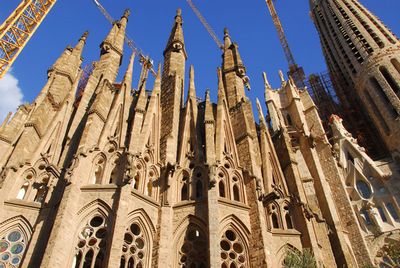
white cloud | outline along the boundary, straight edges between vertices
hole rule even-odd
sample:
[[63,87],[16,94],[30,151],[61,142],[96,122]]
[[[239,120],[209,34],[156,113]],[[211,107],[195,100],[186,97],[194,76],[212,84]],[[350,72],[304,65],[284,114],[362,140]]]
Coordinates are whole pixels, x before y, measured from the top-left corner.
[[22,104],[23,94],[21,89],[18,84],[19,82],[17,78],[13,76],[10,71],[4,75],[3,78],[0,78],[0,125],[4,119],[10,111],[14,113],[18,106]]

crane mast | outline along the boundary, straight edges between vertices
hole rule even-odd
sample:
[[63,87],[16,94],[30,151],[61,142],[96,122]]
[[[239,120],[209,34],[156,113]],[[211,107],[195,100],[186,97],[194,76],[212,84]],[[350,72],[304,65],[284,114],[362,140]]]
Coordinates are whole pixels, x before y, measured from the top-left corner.
[[35,32],[56,2],[58,0],[23,0],[19,5],[0,27],[0,78],[4,76],[10,68],[13,63],[17,58]]
[[296,64],[292,53],[290,49],[289,44],[286,38],[281,22],[279,18],[272,0],[266,0],[267,5],[273,21],[275,27],[278,33],[279,39],[283,49],[287,61],[289,65],[289,73],[295,81],[297,87],[301,88],[305,87],[304,83],[305,77],[304,70]]
[[[150,71],[155,77],[157,74],[153,68],[153,62],[150,57],[145,55],[142,50],[138,48],[138,47],[130,37],[126,34],[125,35],[125,41],[128,46],[133,50],[135,54],[140,56],[140,60],[142,64],[146,64],[145,65]],[[107,11],[101,4],[98,0],[93,0],[93,1],[97,7],[105,17],[112,25],[115,21]]]

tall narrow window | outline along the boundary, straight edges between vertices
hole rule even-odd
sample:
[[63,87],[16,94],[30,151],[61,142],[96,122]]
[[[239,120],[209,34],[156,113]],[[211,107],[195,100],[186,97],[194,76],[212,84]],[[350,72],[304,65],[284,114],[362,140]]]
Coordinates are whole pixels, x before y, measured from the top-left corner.
[[117,183],[118,175],[118,163],[116,160],[115,165],[111,173],[109,181],[110,184],[115,184]]
[[188,192],[188,187],[186,182],[183,182],[181,190],[181,201],[187,200],[189,199]]
[[384,90],[378,81],[375,77],[372,77],[370,80],[371,84],[372,84],[376,91],[380,96],[383,101],[387,106],[391,115],[395,118],[398,116],[397,112],[394,108],[388,97],[384,91]]
[[47,185],[40,185],[38,189],[37,190],[37,191],[34,201],[39,203],[43,203],[45,199],[47,192],[48,188]]
[[239,188],[237,184],[236,183],[233,187],[233,192],[234,200],[236,201],[240,201],[240,197]]
[[91,179],[91,183],[94,184],[101,184],[102,182],[103,173],[104,169],[104,160],[103,158],[99,158],[95,164],[93,174]]
[[26,181],[20,189],[17,195],[17,199],[23,200],[24,199],[26,194],[29,187],[29,183],[27,182]]
[[286,224],[288,229],[293,229],[293,226],[291,218],[289,214],[290,213],[286,213],[285,218]]
[[378,211],[383,222],[387,222],[387,219],[383,209],[380,205],[378,208],[377,206]]
[[277,217],[276,213],[272,213],[271,216],[272,224],[273,228],[278,229],[279,227],[278,217]]
[[392,89],[396,94],[398,97],[400,93],[400,85],[395,80],[389,72],[386,67],[382,66],[379,69],[381,73],[384,77],[385,79]]
[[396,59],[392,59],[391,62],[399,74],[400,74],[400,64],[398,60]]
[[93,250],[89,250],[86,254],[84,259],[83,268],[91,268],[91,265],[93,261]]
[[395,208],[392,203],[386,203],[386,207],[389,212],[389,213],[393,219],[397,221],[398,219],[399,221],[399,217],[397,212]]
[[137,190],[139,189],[140,179],[140,175],[141,174],[137,173],[134,178],[133,183],[133,187],[136,191]]
[[177,246],[177,251],[178,267],[184,267],[189,268],[193,267],[198,268],[206,268],[207,263],[208,243],[207,237],[203,231],[197,226],[191,223],[188,227],[181,242]]
[[203,194],[203,185],[201,181],[202,180],[197,180],[196,185],[196,198],[202,198]]
[[372,98],[370,94],[366,89],[365,91],[365,95],[368,101],[371,105],[374,113],[378,119],[384,130],[387,135],[391,134],[390,133],[390,130],[385,120],[385,119],[381,113],[375,102]]
[[224,197],[224,198],[226,197],[225,190],[225,185],[223,181],[221,180],[219,183],[218,188],[219,186],[219,195],[220,197]]

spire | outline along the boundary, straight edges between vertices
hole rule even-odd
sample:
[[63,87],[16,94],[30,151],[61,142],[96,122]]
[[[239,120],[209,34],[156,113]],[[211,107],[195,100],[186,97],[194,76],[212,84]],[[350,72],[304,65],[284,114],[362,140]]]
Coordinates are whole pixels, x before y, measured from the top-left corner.
[[213,106],[212,105],[210,98],[210,91],[208,88],[205,93],[205,117],[204,117],[206,122],[214,122]]
[[194,69],[193,65],[190,66],[189,77],[189,87],[188,98],[196,98],[195,84],[194,79]]
[[127,88],[131,89],[133,73],[133,69],[135,57],[135,52],[133,52],[130,58],[129,64],[127,68],[126,72],[123,79],[123,83],[127,85]]
[[183,25],[182,13],[181,9],[177,9],[173,28],[172,30],[168,41],[166,47],[164,51],[164,55],[165,55],[167,51],[172,49],[175,50],[179,50],[183,49],[186,58],[186,56],[185,47],[182,24]]
[[261,129],[264,130],[268,127],[267,126],[264,115],[262,109],[260,102],[258,98],[256,98],[256,104],[258,112],[258,113],[260,124]]
[[78,56],[80,57],[82,53],[84,47],[86,43],[87,38],[89,33],[88,31],[85,31],[80,38],[77,44],[73,50],[73,53],[80,55]]
[[109,50],[110,48],[115,50],[121,54],[122,54],[125,37],[125,32],[128,19],[130,12],[127,8],[119,21],[113,23],[113,26],[111,30],[105,39],[101,44],[100,46],[102,50],[102,54],[103,54]]
[[223,82],[221,69],[219,68],[217,69],[218,81],[218,103],[224,99],[225,99],[224,87]]

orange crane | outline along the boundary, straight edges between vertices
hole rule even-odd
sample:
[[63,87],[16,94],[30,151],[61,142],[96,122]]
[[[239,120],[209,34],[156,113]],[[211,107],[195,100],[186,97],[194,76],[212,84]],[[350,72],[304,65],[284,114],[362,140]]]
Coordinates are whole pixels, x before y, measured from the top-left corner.
[[275,27],[278,33],[280,42],[283,48],[285,55],[287,61],[289,65],[289,73],[294,80],[298,88],[304,88],[305,86],[304,82],[305,78],[305,74],[303,68],[298,66],[295,61],[287,40],[281,23],[272,0],[266,0],[266,3],[270,12]]
[[0,27],[0,79],[4,76],[28,42],[56,2],[58,0],[23,0],[19,5]]
[[[146,65],[146,67],[150,70],[153,75],[153,76],[157,76],[157,74],[153,68],[153,61],[150,57],[145,55],[144,53],[126,33],[125,36],[125,41],[129,47],[133,50],[135,54],[140,56],[140,61],[141,63]],[[93,0],[93,1],[97,7],[110,23],[113,24],[115,20],[114,20],[104,7],[101,4],[98,0]]]

